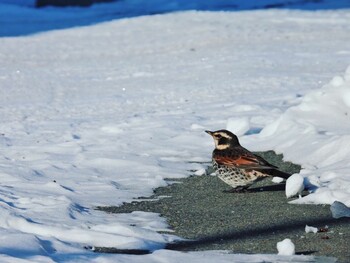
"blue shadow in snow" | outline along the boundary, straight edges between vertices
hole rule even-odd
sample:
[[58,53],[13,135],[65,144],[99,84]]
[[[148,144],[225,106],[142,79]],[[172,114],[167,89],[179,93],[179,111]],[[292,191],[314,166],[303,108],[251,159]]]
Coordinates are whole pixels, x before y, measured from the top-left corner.
[[252,127],[254,128],[250,128],[244,135],[248,135],[259,134],[261,132],[262,128],[258,127]]
[[56,8],[52,7],[39,8],[9,4],[1,4],[0,0],[0,37],[8,37],[21,36],[38,33],[46,31],[62,29],[74,27],[85,26],[117,19],[159,14],[174,12],[191,10],[204,11],[241,11],[246,10],[269,9],[275,8],[282,9],[315,10],[338,9],[350,8],[350,0],[260,0],[256,1],[252,0],[141,0],[137,1],[123,0],[116,0],[115,2],[103,4],[96,4],[90,7],[81,8],[75,7]]

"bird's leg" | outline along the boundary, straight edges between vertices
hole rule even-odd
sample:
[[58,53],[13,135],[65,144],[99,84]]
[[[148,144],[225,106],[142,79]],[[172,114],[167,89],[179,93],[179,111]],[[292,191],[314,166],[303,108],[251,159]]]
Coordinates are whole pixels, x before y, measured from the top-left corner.
[[237,186],[239,187],[229,189],[227,190],[223,190],[224,193],[244,193],[248,192],[248,187],[250,186]]

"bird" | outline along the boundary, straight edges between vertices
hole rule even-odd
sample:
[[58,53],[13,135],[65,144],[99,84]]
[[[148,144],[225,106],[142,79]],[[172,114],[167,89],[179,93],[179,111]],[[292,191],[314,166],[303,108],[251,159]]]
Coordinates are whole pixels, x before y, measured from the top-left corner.
[[270,176],[278,176],[286,179],[291,175],[281,171],[275,166],[271,164],[261,157],[256,155],[240,145],[238,138],[235,134],[227,130],[210,131],[206,130],[205,132],[212,136],[215,144],[215,148],[212,154],[212,162],[215,173],[221,180],[232,187],[231,189],[225,192],[246,192],[251,185],[260,180]]

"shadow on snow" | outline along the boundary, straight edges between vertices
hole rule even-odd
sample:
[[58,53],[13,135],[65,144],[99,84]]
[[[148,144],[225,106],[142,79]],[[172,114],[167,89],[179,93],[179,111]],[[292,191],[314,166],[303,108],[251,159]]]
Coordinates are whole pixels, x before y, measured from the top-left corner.
[[118,19],[159,14],[190,10],[205,11],[241,11],[246,10],[269,9],[275,8],[280,9],[317,10],[350,8],[350,0],[262,0],[258,1],[252,0],[187,0],[150,0],[146,1],[142,0],[136,1],[124,0],[120,0],[112,3],[102,4],[96,4],[87,8],[68,7],[62,8],[47,7],[38,9],[33,7],[13,5],[4,5],[0,3],[0,9],[3,9],[0,13],[0,37],[17,36],[22,36],[46,31],[62,29],[81,26],[86,26],[94,24]]

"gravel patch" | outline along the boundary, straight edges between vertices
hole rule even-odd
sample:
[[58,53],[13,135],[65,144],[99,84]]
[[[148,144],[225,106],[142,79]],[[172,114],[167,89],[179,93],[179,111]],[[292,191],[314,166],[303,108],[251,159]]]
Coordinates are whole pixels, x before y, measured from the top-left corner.
[[[137,200],[131,203],[126,203],[118,207],[99,207],[98,209],[111,213],[129,213],[133,211],[143,211],[160,213],[165,218],[175,234],[189,240],[174,244],[169,244],[166,248],[185,251],[212,250],[231,250],[236,253],[277,253],[276,243],[286,238],[290,238],[295,245],[297,254],[336,257],[339,262],[350,262],[350,218],[334,219],[331,214],[329,205],[295,205],[289,204],[284,191],[285,183],[275,184],[270,179],[266,179],[252,186],[248,193],[224,193],[231,188],[215,176],[204,175],[202,176],[193,176],[178,180],[169,180],[169,186],[155,189],[153,196]],[[295,173],[300,170],[300,166],[287,162],[282,161],[282,155],[277,155],[272,151],[256,153],[286,172]],[[311,233],[305,233],[305,225],[317,227],[325,232]],[[98,251],[105,252],[113,252],[113,250],[99,248]],[[208,167],[207,175],[211,173],[211,167]]]

